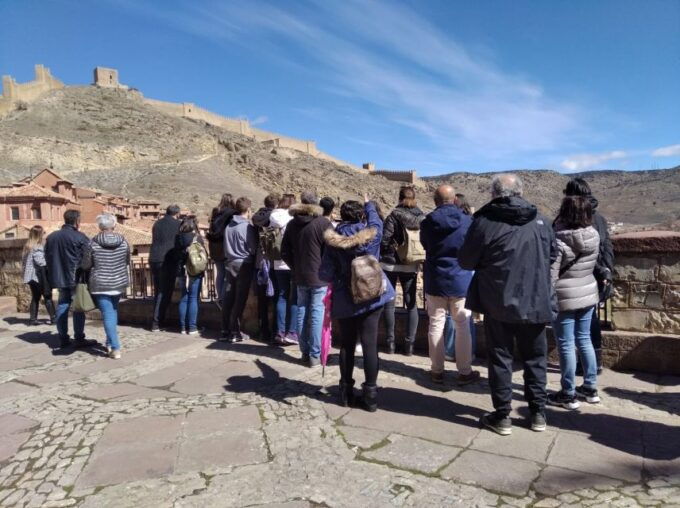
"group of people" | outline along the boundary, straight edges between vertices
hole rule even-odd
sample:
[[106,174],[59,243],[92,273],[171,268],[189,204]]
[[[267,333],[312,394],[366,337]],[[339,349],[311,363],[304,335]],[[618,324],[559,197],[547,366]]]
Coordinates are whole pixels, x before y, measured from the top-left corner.
[[[330,317],[338,323],[340,344],[339,403],[376,411],[378,403],[378,327],[383,317],[389,354],[396,353],[395,292],[400,283],[406,312],[402,352],[411,356],[418,326],[417,281],[422,266],[426,310],[429,318],[428,340],[432,382],[443,383],[446,358],[456,359],[458,385],[470,384],[481,377],[473,368],[472,313],[483,314],[493,412],[484,415],[480,423],[503,436],[511,433],[512,365],[516,350],[524,370],[524,393],[531,412],[530,429],[544,431],[546,403],[576,410],[580,399],[598,403],[597,376],[601,364],[599,323],[596,308],[610,291],[613,256],[605,219],[597,212],[597,203],[584,179],[570,180],[557,217],[551,221],[523,198],[522,182],[516,174],[495,175],[491,188],[491,200],[473,215],[464,195],[443,184],[434,193],[434,210],[427,214],[418,207],[414,187],[402,187],[398,204],[385,218],[378,204],[365,195],[363,202],[350,200],[341,204],[337,218],[332,198],[319,199],[312,191],[301,192],[299,204],[293,194],[267,195],[263,207],[253,213],[251,200],[226,194],[212,213],[205,240],[194,217],[179,218],[180,208],[173,204],[153,226],[150,259],[154,291],[153,331],[162,331],[177,279],[180,287],[179,318],[181,333],[198,334],[198,304],[208,256],[215,262],[217,298],[222,312],[221,340],[232,343],[248,339],[241,322],[249,293],[256,288],[261,339],[283,346],[298,344],[303,362],[312,368],[320,364],[321,334]],[[68,211],[62,229],[49,236],[43,248],[42,230],[35,227],[26,246],[24,275],[32,291],[31,319],[32,323],[42,296],[64,347],[71,345],[66,319],[76,282],[85,279],[103,316],[110,356],[120,358],[120,345],[115,329],[117,302],[128,284],[129,245],[115,230],[115,218],[105,214],[96,219],[102,232],[90,240],[78,232],[78,212]],[[546,326],[551,323],[558,347],[562,375],[560,391],[548,395],[546,387],[547,351]],[[362,353],[365,378],[360,395],[355,392],[353,374],[356,350]],[[74,312],[75,347],[86,345],[83,316]],[[48,287],[59,288],[59,301],[55,312]],[[584,381],[576,387],[577,349]],[[273,331],[269,319],[272,306],[275,314]]]

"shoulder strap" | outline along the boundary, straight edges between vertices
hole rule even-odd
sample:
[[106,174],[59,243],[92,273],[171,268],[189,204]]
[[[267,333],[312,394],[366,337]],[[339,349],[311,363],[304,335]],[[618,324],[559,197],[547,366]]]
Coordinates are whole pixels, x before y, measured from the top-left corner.
[[582,257],[583,253],[581,252],[573,259],[568,263],[559,269],[559,277],[560,278],[578,262],[581,257]]

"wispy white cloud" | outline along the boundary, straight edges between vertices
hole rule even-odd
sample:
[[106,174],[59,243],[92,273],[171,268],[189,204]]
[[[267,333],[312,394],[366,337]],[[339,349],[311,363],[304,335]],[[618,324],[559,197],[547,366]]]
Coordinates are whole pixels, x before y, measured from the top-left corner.
[[268,117],[264,115],[259,115],[261,116],[258,116],[254,119],[250,121],[251,126],[252,125],[260,125],[268,122]]
[[663,147],[658,148],[652,151],[652,156],[659,157],[667,157],[680,156],[680,144],[674,144],[676,145],[671,145]]
[[570,156],[561,163],[562,168],[569,172],[577,172],[593,168],[606,162],[612,160],[622,159],[628,156],[627,152],[619,150],[600,153],[580,154]]
[[[413,133],[428,140],[436,157],[456,161],[475,159],[491,160],[529,154],[547,154],[576,148],[576,140],[587,128],[587,114],[577,105],[555,99],[534,80],[502,70],[484,55],[473,52],[412,9],[396,2],[348,0],[337,2],[317,0],[292,4],[269,3],[258,0],[246,2],[211,1],[181,4],[182,8],[171,10],[153,8],[150,4],[118,0],[124,6],[157,18],[194,36],[205,38],[220,44],[239,44],[265,52],[278,62],[287,61],[307,73],[318,88],[366,103],[380,111],[385,120],[407,126]],[[562,164],[566,167],[583,167],[588,161],[569,158]]]

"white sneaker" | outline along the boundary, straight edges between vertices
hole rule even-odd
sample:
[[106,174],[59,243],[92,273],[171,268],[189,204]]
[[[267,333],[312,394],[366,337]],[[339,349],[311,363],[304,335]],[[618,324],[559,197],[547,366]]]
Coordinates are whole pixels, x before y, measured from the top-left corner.
[[199,333],[199,331],[198,330],[195,330],[187,332],[186,331],[187,335],[198,335]]
[[357,344],[355,348],[355,354],[363,354],[363,350],[361,344]]
[[119,359],[121,358],[121,354],[120,350],[111,350],[109,357],[112,359]]

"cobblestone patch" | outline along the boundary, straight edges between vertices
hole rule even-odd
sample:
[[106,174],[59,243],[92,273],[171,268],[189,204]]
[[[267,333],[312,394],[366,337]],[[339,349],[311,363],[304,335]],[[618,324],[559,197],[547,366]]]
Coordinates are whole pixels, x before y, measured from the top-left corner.
[[[513,435],[505,438],[479,429],[477,419],[491,407],[483,366],[483,381],[460,390],[448,374],[444,387],[432,385],[426,377],[427,358],[383,357],[379,412],[371,413],[337,406],[334,399],[338,378],[335,356],[323,377],[320,370],[301,367],[298,352],[250,342],[230,347],[197,337],[153,333],[122,326],[123,360],[107,360],[96,349],[53,355],[54,336],[48,326],[28,328],[20,316],[6,320],[0,339],[0,506],[85,506],[89,507],[164,506],[184,507],[225,506],[277,506],[290,508],[316,506],[669,506],[680,503],[680,435],[677,378],[605,372],[600,381],[604,403],[574,412],[548,411],[549,430],[539,435],[526,429],[526,407],[521,401],[521,379],[518,375]],[[88,326],[88,337],[104,341],[102,328]],[[549,373],[550,387],[558,387],[558,375]],[[356,384],[362,381],[359,361]]]

